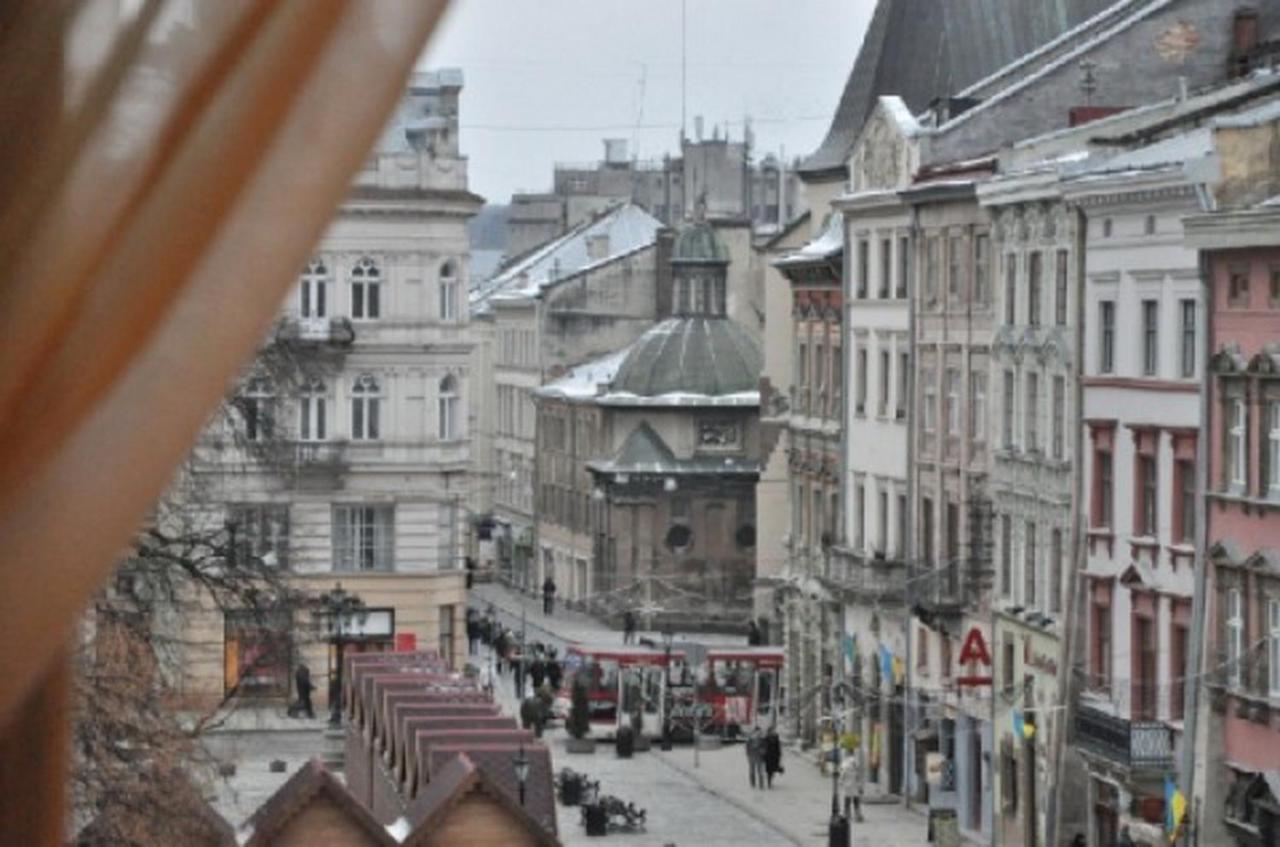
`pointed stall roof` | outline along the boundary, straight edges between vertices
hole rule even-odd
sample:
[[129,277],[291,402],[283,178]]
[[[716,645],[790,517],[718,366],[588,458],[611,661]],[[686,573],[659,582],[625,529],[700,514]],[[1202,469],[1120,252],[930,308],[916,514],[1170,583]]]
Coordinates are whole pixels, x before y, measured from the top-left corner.
[[313,803],[326,800],[335,806],[346,820],[367,837],[365,844],[371,847],[394,847],[397,843],[386,830],[346,789],[318,760],[312,760],[301,768],[272,795],[248,820],[239,839],[247,847],[270,847],[298,815]]
[[[441,828],[452,812],[469,796],[478,792],[490,798],[511,815],[528,833],[535,844],[552,846],[560,843],[556,835],[554,797],[548,795],[543,802],[521,806],[514,786],[501,783],[494,775],[495,768],[487,767],[476,761],[476,756],[492,752],[503,773],[511,771],[510,782],[516,781],[510,759],[518,747],[493,745],[493,749],[481,753],[461,752],[447,754],[447,764],[436,769],[431,780],[410,806],[408,816],[413,829],[403,843],[404,847],[415,847],[432,843],[431,839]],[[551,765],[546,749],[541,747],[524,747],[526,754],[536,761],[545,761],[548,769]],[[529,812],[530,808],[541,809],[541,813]],[[550,784],[550,778],[535,782]],[[539,820],[536,814],[541,814],[544,820]]]

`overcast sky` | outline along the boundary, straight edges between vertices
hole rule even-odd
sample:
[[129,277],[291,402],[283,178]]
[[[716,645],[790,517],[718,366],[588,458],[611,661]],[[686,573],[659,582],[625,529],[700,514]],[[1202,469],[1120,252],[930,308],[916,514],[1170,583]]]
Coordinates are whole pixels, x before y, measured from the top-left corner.
[[[421,68],[462,67],[465,79],[461,102],[461,145],[469,160],[470,187],[491,202],[506,202],[513,191],[549,190],[554,162],[593,162],[603,157],[603,137],[627,138],[630,152],[646,159],[676,152],[681,118],[681,0],[455,0],[419,64]],[[813,151],[826,131],[873,9],[874,0],[687,0],[687,129],[692,136],[695,116],[702,114],[708,137],[713,125],[728,126],[732,138],[741,139],[743,115],[752,117],[757,159],[767,152],[785,152],[788,159]]]

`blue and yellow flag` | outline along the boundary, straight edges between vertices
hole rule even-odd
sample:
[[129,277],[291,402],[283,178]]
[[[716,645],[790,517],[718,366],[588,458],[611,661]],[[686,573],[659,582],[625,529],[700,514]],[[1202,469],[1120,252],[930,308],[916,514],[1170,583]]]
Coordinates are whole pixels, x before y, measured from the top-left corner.
[[880,648],[880,662],[882,679],[888,682],[892,682],[893,678],[893,656],[889,648],[881,643]]
[[1035,728],[1034,724],[1029,724],[1025,722],[1024,712],[1015,709],[1012,713],[1013,730],[1016,737],[1020,739],[1030,739],[1034,737],[1035,733]]
[[1168,839],[1171,844],[1177,841],[1186,812],[1186,797],[1178,788],[1175,779],[1172,775],[1165,775],[1165,828]]

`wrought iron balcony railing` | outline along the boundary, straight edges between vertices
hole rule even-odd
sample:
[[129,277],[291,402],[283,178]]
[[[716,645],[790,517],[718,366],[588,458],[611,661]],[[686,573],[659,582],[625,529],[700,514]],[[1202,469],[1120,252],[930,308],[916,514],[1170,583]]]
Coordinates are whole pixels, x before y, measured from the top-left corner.
[[1174,759],[1173,732],[1166,724],[1155,721],[1131,721],[1082,704],[1078,710],[1076,720],[1077,741],[1081,748],[1131,770],[1163,770],[1172,767]]

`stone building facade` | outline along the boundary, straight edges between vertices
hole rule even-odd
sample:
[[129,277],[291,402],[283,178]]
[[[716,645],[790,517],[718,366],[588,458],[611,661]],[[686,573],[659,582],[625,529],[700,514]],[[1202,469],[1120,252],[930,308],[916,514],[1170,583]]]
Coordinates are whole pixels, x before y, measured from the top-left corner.
[[[467,223],[482,201],[467,190],[466,160],[456,145],[461,72],[448,70],[415,75],[396,118],[356,179],[286,302],[262,354],[247,371],[226,414],[211,424],[193,458],[193,476],[207,501],[223,504],[201,518],[226,525],[236,552],[286,567],[304,591],[324,591],[340,581],[376,612],[377,625],[365,633],[366,647],[379,650],[414,643],[439,649],[448,662],[460,653],[465,596],[462,569],[470,444],[465,405],[472,388],[466,303]],[[330,665],[305,613],[272,621],[232,610],[223,614],[209,606],[181,621],[184,652],[177,688],[193,700],[219,700],[229,690],[281,699],[289,694],[293,663],[303,657],[317,670]]]

